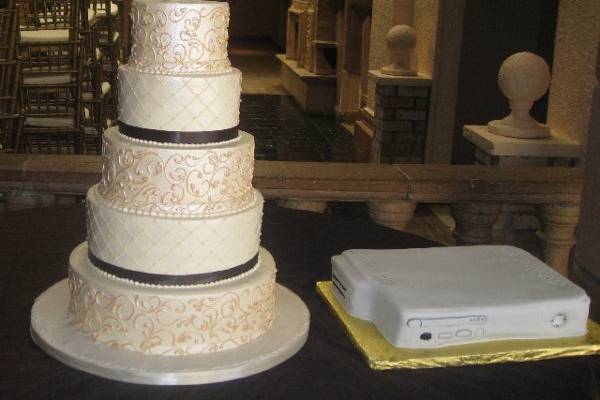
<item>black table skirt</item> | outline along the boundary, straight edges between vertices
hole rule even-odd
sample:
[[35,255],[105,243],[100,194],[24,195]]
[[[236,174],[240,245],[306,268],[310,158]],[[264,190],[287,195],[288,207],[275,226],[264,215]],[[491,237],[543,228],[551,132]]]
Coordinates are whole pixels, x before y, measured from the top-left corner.
[[425,370],[373,371],[369,369],[315,290],[315,281],[330,279],[330,256],[350,248],[393,248],[426,247],[436,245],[424,239],[381,227],[359,219],[328,216],[267,206],[265,210],[262,243],[274,255],[278,269],[278,281],[297,293],[306,303],[311,313],[311,328],[308,342],[298,354],[278,367],[255,376],[225,383],[197,386],[167,387],[136,385],[110,381],[72,369],[45,355],[29,338],[30,309],[36,296],[52,284],[66,277],[68,256],[71,250],[85,238],[85,215],[83,205],[30,210],[0,214],[0,331],[0,399],[186,399],[448,399],[590,399],[599,381],[600,357],[574,358],[528,363],[513,363]]

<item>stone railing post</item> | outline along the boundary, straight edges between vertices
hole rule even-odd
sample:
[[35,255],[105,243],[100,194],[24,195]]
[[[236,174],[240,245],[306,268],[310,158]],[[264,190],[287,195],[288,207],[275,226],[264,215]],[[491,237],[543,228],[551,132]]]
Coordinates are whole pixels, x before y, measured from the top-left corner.
[[580,207],[572,205],[540,205],[538,208],[538,214],[541,221],[541,228],[538,232],[538,238],[540,242],[542,250],[542,257],[545,262],[566,277],[568,272],[571,250],[576,243],[575,232],[579,219]]
[[282,199],[278,201],[278,205],[281,207],[297,210],[308,211],[319,213],[325,213],[327,206],[327,201],[322,201],[302,199]]
[[370,202],[369,205],[369,214],[371,218],[375,223],[395,229],[400,230],[405,230],[413,217],[417,204],[413,202],[399,200],[401,201],[392,201]]
[[386,36],[387,45],[391,58],[391,64],[381,68],[382,74],[397,76],[416,76],[417,72],[411,68],[412,58],[411,56],[416,46],[417,40],[415,29],[408,25],[396,25],[389,30]]
[[457,203],[452,205],[452,214],[455,220],[456,224],[453,234],[458,245],[470,245],[489,244],[492,240],[492,229],[500,213],[501,207],[499,204],[485,203]]
[[[465,125],[463,134],[466,139],[475,145],[475,162],[479,164],[502,167],[507,166],[515,167],[561,165],[573,165],[581,156],[583,148],[580,144],[556,134],[547,125],[541,124],[531,117],[530,110],[535,101],[545,94],[548,89],[550,80],[550,70],[544,59],[532,53],[522,52],[511,55],[503,62],[498,72],[498,86],[507,99],[510,107],[509,115],[501,119],[490,121],[488,125]],[[535,248],[535,233],[541,227],[533,205],[503,204],[501,217],[497,221],[493,229],[494,242],[514,245],[531,249]]]
[[431,93],[432,78],[421,75],[411,69],[411,60],[410,56],[416,44],[416,36],[414,31],[409,25],[397,25],[390,30],[387,36],[388,47],[391,54],[392,64],[377,70],[369,70],[369,78],[375,85],[374,133],[371,143],[371,152],[370,161],[376,163],[424,163]]

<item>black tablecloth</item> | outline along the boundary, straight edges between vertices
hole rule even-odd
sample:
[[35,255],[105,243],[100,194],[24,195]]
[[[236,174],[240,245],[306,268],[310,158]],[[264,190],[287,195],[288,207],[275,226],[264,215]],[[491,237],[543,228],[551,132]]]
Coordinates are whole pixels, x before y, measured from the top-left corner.
[[24,398],[83,399],[292,399],[435,399],[462,398],[589,399],[597,386],[600,364],[600,357],[553,360],[531,363],[516,363],[423,370],[373,371],[369,369],[315,290],[315,281],[328,279],[330,274],[330,257],[348,248],[401,248],[430,246],[435,244],[421,238],[384,228],[358,219],[327,216],[266,206],[264,219],[262,243],[276,258],[278,269],[278,281],[297,293],[306,303],[311,313],[311,328],[308,342],[298,354],[279,366],[258,375],[230,382],[200,386],[166,387],[137,385],[114,382],[72,369],[45,355],[29,338],[30,308],[36,296],[57,281],[66,277],[68,256],[73,247],[85,239],[85,222],[83,206],[31,210],[0,214],[0,321],[0,399]]

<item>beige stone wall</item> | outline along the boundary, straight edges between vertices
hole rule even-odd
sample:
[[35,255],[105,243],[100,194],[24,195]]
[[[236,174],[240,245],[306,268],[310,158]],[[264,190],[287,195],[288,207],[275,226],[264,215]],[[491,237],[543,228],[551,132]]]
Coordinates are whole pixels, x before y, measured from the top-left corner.
[[413,54],[412,64],[414,69],[420,73],[432,77],[434,69],[435,55],[436,38],[438,19],[439,0],[418,0],[414,2],[413,17],[412,23],[417,35],[417,45]]
[[600,0],[560,0],[556,37],[554,61],[552,71],[553,75],[549,101],[548,122],[551,128],[559,134],[573,139],[583,144],[587,143],[587,135],[591,112],[591,103],[592,93],[595,83],[595,71],[596,51],[600,36]]
[[[389,30],[394,24],[394,6],[395,0],[378,0],[373,2],[371,25],[369,60],[369,70],[378,69],[389,63],[389,55],[386,44],[386,35]],[[367,87],[367,108],[371,110],[375,110],[375,83],[370,81]]]

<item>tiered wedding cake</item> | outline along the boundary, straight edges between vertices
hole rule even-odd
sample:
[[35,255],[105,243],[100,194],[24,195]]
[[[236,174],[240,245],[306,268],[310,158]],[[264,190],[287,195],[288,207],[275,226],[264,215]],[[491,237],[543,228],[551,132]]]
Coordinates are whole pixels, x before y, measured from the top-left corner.
[[73,251],[70,258],[69,283],[69,323],[94,342],[142,353],[178,356],[232,349],[258,338],[269,330],[275,317],[275,263],[268,251],[259,247],[263,202],[261,194],[252,187],[254,159],[254,138],[246,132],[238,131],[241,73],[230,65],[227,55],[229,7],[227,2],[195,1],[182,3],[167,1],[135,0],[132,7],[133,43],[130,61],[119,68],[120,96],[120,124],[104,133],[102,181],[87,192],[88,240]]
[[231,66],[227,55],[229,7],[227,2],[195,0],[133,0],[133,45],[129,64],[119,67],[120,110],[119,125],[104,132],[102,181],[89,190],[87,198],[88,241],[75,248],[70,257],[69,278],[56,283],[37,298],[31,312],[31,338],[48,354],[68,365],[112,379],[145,384],[197,384],[235,379],[264,371],[291,357],[307,340],[310,315],[304,303],[290,291],[275,283],[275,263],[268,251],[260,247],[263,198],[252,186],[254,159],[254,137],[238,130],[241,72]]

